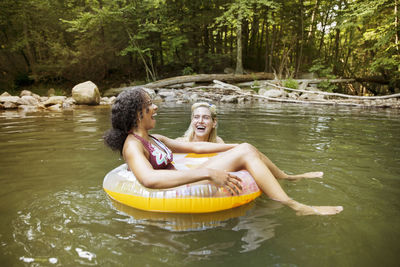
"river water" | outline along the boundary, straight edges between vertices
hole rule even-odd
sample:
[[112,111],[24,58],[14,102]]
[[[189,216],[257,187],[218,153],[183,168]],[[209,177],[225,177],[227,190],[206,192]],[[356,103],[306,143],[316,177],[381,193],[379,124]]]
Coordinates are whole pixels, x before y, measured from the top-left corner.
[[[110,108],[89,107],[57,113],[36,113],[24,114],[13,111],[0,111],[0,266],[220,266],[398,266],[400,254],[400,113],[395,110],[262,103],[219,106],[219,134],[225,141],[253,143],[282,169],[290,173],[300,173],[310,171],[324,171],[324,178],[291,182],[279,181],[288,195],[301,202],[314,205],[344,205],[344,212],[334,216],[298,216],[290,209],[263,196],[248,205],[228,211],[211,214],[189,215],[160,214],[140,211],[122,206],[110,200],[102,189],[103,176],[122,162],[118,155],[103,145],[102,137],[110,122]],[[189,124],[189,105],[160,104],[155,132],[172,137],[180,136]]]

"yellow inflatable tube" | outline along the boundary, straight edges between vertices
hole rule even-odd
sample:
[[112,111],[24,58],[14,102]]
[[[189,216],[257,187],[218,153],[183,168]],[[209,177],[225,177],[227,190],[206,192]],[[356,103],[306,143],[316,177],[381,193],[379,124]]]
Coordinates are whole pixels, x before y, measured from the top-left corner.
[[[114,200],[128,206],[143,210],[159,212],[178,213],[205,213],[219,211],[229,209],[243,205],[257,198],[261,193],[257,185],[251,175],[245,170],[233,173],[242,179],[242,191],[240,195],[232,196],[226,189],[218,188],[214,185],[210,183],[204,184],[188,185],[167,189],[151,189],[143,187],[137,180],[132,172],[128,170],[127,164],[123,164],[109,172],[105,177],[103,183],[103,187],[106,193]],[[182,170],[195,168],[216,154],[174,154],[174,164],[177,170]]]

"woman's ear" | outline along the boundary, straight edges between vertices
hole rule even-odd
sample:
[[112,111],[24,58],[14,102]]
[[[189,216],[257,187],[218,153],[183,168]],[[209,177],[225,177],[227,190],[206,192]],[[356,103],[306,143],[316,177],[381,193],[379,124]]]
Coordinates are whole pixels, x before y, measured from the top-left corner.
[[217,126],[217,119],[214,119],[213,122],[213,128],[216,128]]

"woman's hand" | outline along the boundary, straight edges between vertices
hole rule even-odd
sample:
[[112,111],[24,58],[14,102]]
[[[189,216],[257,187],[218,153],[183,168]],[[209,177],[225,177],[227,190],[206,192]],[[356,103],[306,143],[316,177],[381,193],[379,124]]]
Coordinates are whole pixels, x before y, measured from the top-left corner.
[[241,183],[241,179],[235,175],[225,171],[214,169],[209,169],[210,173],[210,177],[212,181],[213,182],[218,186],[226,188],[232,195],[237,195],[241,193],[242,189]]

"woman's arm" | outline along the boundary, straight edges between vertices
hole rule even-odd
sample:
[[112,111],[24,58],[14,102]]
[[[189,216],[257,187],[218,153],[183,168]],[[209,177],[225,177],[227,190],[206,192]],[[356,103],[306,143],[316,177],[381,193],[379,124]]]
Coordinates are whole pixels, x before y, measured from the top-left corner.
[[160,135],[153,135],[165,144],[172,152],[179,153],[210,153],[221,152],[226,151],[237,146],[238,144],[213,143],[209,142],[184,142],[177,140],[171,139],[167,137]]
[[128,137],[125,143],[123,151],[124,158],[130,168],[140,183],[144,186],[149,188],[158,189],[170,188],[179,186],[204,180],[212,181],[218,186],[223,186],[229,190],[233,194],[238,193],[241,188],[240,183],[240,178],[223,171],[205,168],[189,170],[154,170],[145,155],[143,146],[137,141]]

